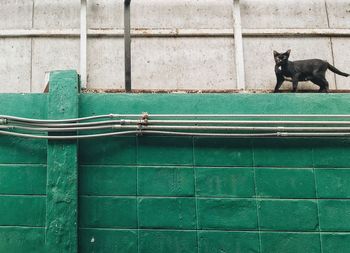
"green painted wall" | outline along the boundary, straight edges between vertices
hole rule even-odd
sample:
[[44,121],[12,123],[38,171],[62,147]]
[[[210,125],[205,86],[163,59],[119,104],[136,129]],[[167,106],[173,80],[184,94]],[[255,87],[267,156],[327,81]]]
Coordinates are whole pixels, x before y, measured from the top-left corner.
[[[47,146],[46,141],[31,140],[0,136],[0,244],[0,252],[22,253],[27,252],[33,253],[43,251],[45,240],[46,184],[46,150]],[[0,94],[0,114],[12,115],[35,118],[46,118],[47,114],[47,99],[46,95],[32,94],[28,95],[12,94]]]
[[[79,196],[79,253],[176,253],[180,252],[199,253],[233,252],[290,253],[342,253],[350,251],[350,139],[244,139],[140,136],[142,137],[116,137],[79,142],[78,152]],[[0,136],[0,252],[41,252],[47,239],[46,202],[47,189],[47,141],[37,141]],[[79,116],[85,116],[110,113],[260,113],[350,113],[350,95],[345,94],[130,94],[79,94]],[[16,95],[0,94],[0,114],[4,114],[40,118],[48,118],[48,95]]]
[[[243,139],[175,137],[120,137],[109,139],[80,142],[80,249],[84,252],[173,252],[194,252],[205,253],[222,252],[303,253],[307,252],[340,253],[349,251],[350,227],[350,139]],[[223,113],[349,113],[350,96],[346,94],[263,94],[259,95],[215,94],[195,94],[191,95],[157,94],[128,95],[124,94],[82,94],[80,100],[80,116],[111,113]]]

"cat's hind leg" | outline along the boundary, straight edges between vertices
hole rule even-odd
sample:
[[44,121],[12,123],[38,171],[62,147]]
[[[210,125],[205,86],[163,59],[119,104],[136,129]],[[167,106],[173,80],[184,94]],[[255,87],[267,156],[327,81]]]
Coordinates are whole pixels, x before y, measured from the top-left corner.
[[327,80],[322,76],[317,76],[319,77],[315,77],[311,80],[312,82],[320,87],[319,92],[321,92],[328,93],[329,91],[329,84]]

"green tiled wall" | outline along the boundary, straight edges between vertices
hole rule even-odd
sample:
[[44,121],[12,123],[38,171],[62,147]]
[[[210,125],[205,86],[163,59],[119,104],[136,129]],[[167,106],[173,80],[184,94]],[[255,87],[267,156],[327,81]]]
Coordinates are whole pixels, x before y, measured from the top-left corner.
[[[237,253],[315,253],[347,253],[350,247],[350,140],[345,138],[333,139],[329,138],[317,139],[298,138],[294,139],[246,139],[138,136],[107,138],[79,142],[79,252],[86,253]],[[259,95],[203,94],[80,94],[80,117],[113,113],[216,113],[220,114],[237,113],[298,113],[349,114],[350,94],[263,94]],[[45,243],[46,164],[46,142],[4,137],[0,137],[0,252],[38,252],[38,246]],[[46,95],[0,95],[0,113],[35,118],[46,118]],[[23,99],[17,106],[11,107],[13,101]],[[27,110],[36,107],[42,110]]]
[[[85,253],[119,252],[124,253],[255,253],[344,253],[349,251],[350,227],[350,141],[346,139],[271,139],[248,139],[139,136],[135,138],[118,138],[80,142],[80,250]],[[349,113],[350,95],[291,94],[266,95],[219,95],[215,94],[189,95],[144,94],[134,95],[84,94],[81,98],[81,116],[96,114],[117,113],[237,113],[345,113]]]
[[[47,174],[47,168],[46,164],[47,156],[47,142],[44,140],[36,140],[8,137],[0,135],[0,252],[19,253],[44,253],[43,249],[45,241],[46,192]],[[37,118],[41,118],[45,119],[47,116],[47,98],[45,94],[0,94],[0,115],[10,115],[22,117]]]

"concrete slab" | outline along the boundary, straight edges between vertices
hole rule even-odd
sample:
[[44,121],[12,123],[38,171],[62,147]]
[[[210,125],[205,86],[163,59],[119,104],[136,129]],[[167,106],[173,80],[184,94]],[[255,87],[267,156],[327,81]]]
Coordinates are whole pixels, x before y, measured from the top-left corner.
[[56,70],[60,70],[75,69],[79,70],[79,58],[80,54],[79,47],[79,39],[49,38],[36,38],[33,39],[32,80],[32,92],[42,93],[45,87],[45,72]]
[[[330,40],[327,38],[302,38],[244,38],[244,46],[246,77],[246,85],[248,89],[274,89],[276,82],[274,71],[275,62],[273,56],[273,50],[280,52],[284,52],[290,49],[292,50],[290,58],[291,61],[296,60],[310,59],[317,58],[326,60],[332,63],[332,57]],[[299,84],[298,89],[313,89],[318,90],[318,87],[310,82],[304,82]],[[335,81],[333,72],[327,71],[327,80],[329,81],[331,90],[335,88]],[[282,88],[291,90],[291,83],[285,82],[282,87]]]
[[124,89],[124,43],[123,39],[113,38],[93,38],[88,40],[88,79],[87,86],[88,88],[103,89]]
[[67,28],[65,29],[74,28],[80,28],[80,0],[35,0],[34,22],[34,27],[38,29],[54,29]]
[[[335,63],[334,63],[336,67],[337,68],[343,72],[350,74],[350,60],[349,56],[350,50],[350,38],[333,38],[333,42]],[[337,88],[340,89],[350,89],[350,77],[346,77],[348,78],[342,76],[336,75]]]
[[240,0],[241,6],[242,26],[245,28],[315,28],[328,28],[327,15],[324,0],[295,0],[291,1],[285,0],[286,1],[274,0]]
[[33,0],[2,0],[0,3],[0,29],[28,29],[32,27]]
[[333,28],[350,28],[350,1],[348,0],[326,0],[327,2],[329,17],[330,27]]
[[131,21],[132,27],[141,28],[198,28],[196,29],[205,28],[233,28],[233,4],[232,0],[195,0],[197,1],[189,0],[166,1],[162,0],[133,0],[131,4]]
[[200,90],[207,89],[236,89],[233,39],[225,38],[179,38],[175,39],[159,38],[139,38],[132,41],[132,87],[136,89],[196,89]]
[[12,39],[0,39],[0,55],[3,57],[0,57],[0,93],[13,93],[30,92],[31,66],[31,39]]
[[103,29],[108,28],[123,28],[123,1],[107,0],[88,0],[88,24],[89,28]]

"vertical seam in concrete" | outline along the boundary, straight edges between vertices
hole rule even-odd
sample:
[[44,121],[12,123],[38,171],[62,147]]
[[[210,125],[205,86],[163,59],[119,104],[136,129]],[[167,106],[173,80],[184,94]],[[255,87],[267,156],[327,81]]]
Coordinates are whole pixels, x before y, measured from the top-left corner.
[[[31,45],[30,62],[30,81],[29,88],[31,94],[33,91],[33,59],[33,37],[31,37]],[[34,20],[35,4],[35,0],[32,0],[32,14],[31,25],[31,29],[35,28],[34,27]]]
[[241,21],[240,4],[239,0],[233,0],[234,22],[234,44],[236,72],[237,88],[239,90],[246,90],[245,83],[245,71],[244,60],[243,43],[242,28]]
[[[331,36],[329,37],[330,41],[331,50],[332,60],[332,64],[335,65],[335,59],[334,54],[333,41]],[[330,25],[329,14],[328,9],[327,0],[324,0],[326,13],[327,20],[327,24],[329,29],[331,28]],[[335,89],[338,89],[337,84],[337,78],[335,73],[333,73],[334,77],[335,87]]]
[[261,232],[260,229],[260,221],[259,208],[258,201],[256,177],[256,171],[255,160],[255,156],[253,142],[254,141],[250,140],[251,149],[252,153],[253,170],[254,178],[254,186],[255,198],[256,206],[257,216],[258,230],[259,248],[259,252],[262,252]]
[[194,180],[194,193],[195,205],[196,223],[196,230],[197,248],[197,253],[199,253],[199,220],[198,211],[197,186],[197,175],[195,165],[195,153],[194,151],[195,145],[194,146],[195,141],[195,137],[192,137],[192,164]]

